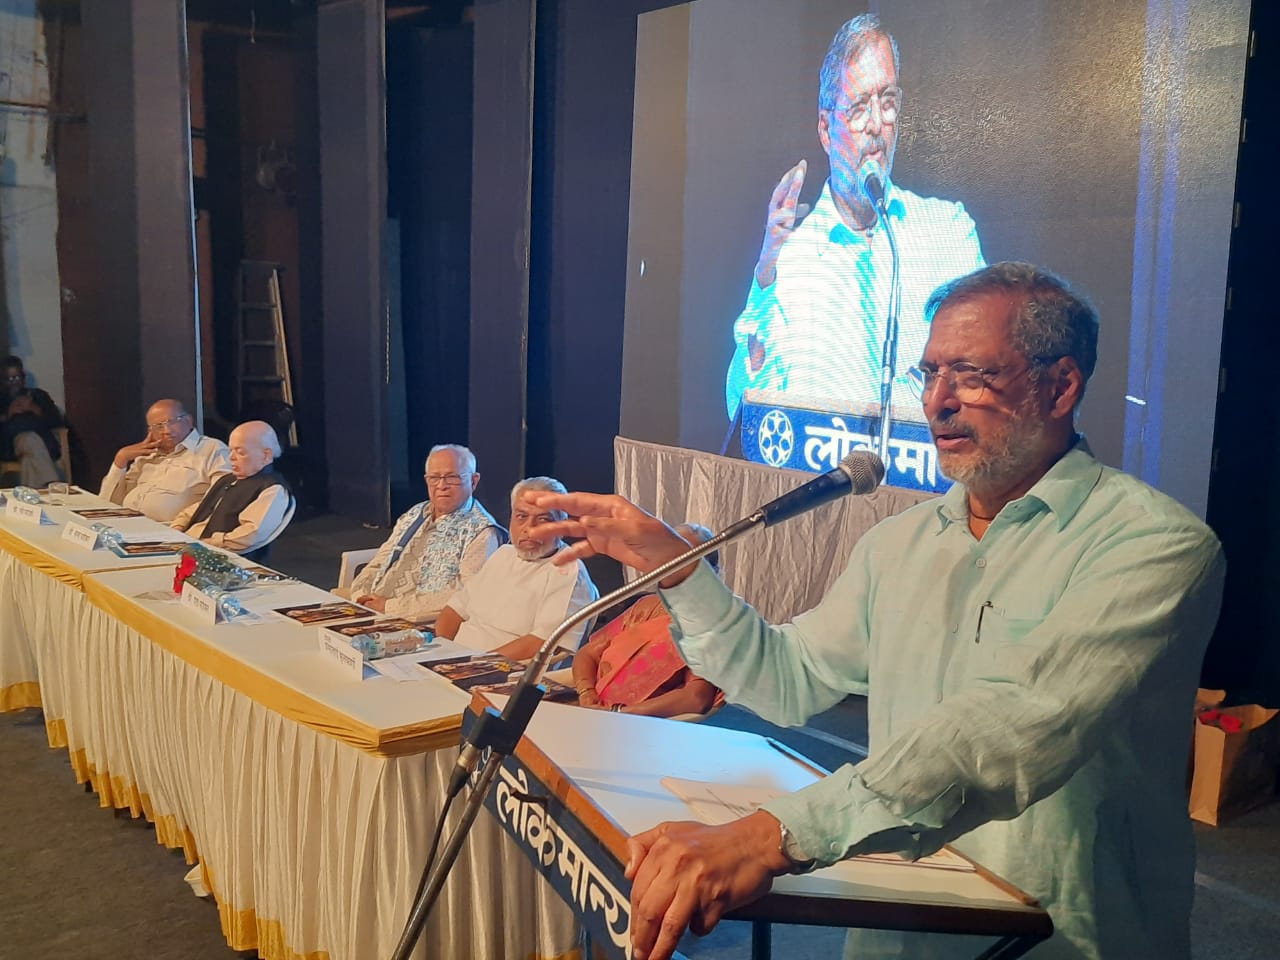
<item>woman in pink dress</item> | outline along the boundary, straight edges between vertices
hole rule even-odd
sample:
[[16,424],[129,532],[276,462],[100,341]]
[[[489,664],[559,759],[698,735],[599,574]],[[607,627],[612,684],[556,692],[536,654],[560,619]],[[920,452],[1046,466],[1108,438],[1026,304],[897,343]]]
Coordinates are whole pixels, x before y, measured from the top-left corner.
[[[580,705],[592,708],[661,717],[705,713],[723,696],[712,684],[694,675],[680,655],[670,633],[671,618],[657,594],[643,596],[626,611],[595,632],[576,654],[572,670]],[[682,524],[675,529],[693,545],[712,537],[711,531],[698,524]],[[705,559],[719,572],[717,556],[714,552]]]

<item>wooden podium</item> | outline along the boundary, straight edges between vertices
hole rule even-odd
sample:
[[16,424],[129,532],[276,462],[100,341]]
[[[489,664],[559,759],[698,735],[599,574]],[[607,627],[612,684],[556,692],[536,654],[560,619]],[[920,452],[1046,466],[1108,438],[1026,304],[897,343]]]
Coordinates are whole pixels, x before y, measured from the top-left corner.
[[[664,777],[795,790],[815,781],[819,774],[759,735],[706,726],[542,703],[514,754],[506,759],[484,804],[557,892],[579,916],[596,947],[611,957],[629,957],[629,882],[623,877],[627,837],[668,820],[696,820],[686,804],[660,783]],[[914,864],[855,859],[806,875],[777,878],[770,893],[726,917],[754,921],[753,956],[767,956],[769,922],[988,936],[997,941],[980,955],[982,959],[1019,957],[1053,932],[1050,918],[1031,898],[974,864],[972,869],[942,869]],[[490,702],[477,695],[464,719],[464,733]]]

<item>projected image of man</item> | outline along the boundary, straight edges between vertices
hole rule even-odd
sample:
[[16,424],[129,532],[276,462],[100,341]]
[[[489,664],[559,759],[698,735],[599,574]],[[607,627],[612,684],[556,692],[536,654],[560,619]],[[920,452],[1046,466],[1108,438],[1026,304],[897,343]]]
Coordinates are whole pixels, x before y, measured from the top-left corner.
[[[809,216],[796,208],[808,167],[804,158],[782,176],[770,199],[764,237],[746,306],[734,325],[735,351],[726,375],[726,409],[732,420],[746,389],[781,391],[796,403],[821,409],[829,399],[879,404],[884,340],[891,288],[892,257],[886,231],[862,185],[869,172],[883,185],[885,206],[901,255],[901,307],[898,357],[919,357],[928,334],[923,307],[930,292],[940,284],[984,265],[976,227],[961,203],[918,196],[890,180],[905,96],[898,84],[899,56],[897,44],[872,13],[849,19],[834,38],[820,71],[818,136],[829,160],[830,176]],[[903,368],[895,371],[891,403],[909,409],[917,406]]]

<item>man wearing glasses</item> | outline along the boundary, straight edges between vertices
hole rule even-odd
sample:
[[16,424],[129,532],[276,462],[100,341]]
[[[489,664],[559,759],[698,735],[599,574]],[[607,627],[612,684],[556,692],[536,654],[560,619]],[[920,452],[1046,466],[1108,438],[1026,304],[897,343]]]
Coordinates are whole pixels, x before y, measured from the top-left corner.
[[156,521],[170,523],[187,507],[200,502],[218,476],[232,471],[228,447],[219,440],[201,435],[182,403],[172,399],[161,399],[152,404],[146,415],[147,435],[141,441],[121,447],[101,485],[100,497],[136,510]]
[[[565,519],[563,512],[538,510],[530,498],[541,491],[565,494],[566,489],[559,481],[549,477],[532,477],[519,481],[511,491],[511,542],[500,547],[452,597],[438,617],[435,633],[475,650],[495,652],[512,659],[530,660],[562,621],[599,597],[584,564],[556,565],[552,556],[565,544],[553,536],[536,537],[531,531],[538,525]],[[560,639],[560,649],[576,651],[588,625],[584,623],[573,633]]]
[[4,358],[2,369],[5,381],[4,403],[0,407],[0,460],[17,460],[21,466],[19,483],[36,489],[60,478],[54,462],[62,453],[53,429],[63,425],[63,417],[50,395],[40,388],[29,388],[23,362],[17,355]]
[[352,583],[351,596],[359,603],[378,611],[418,620],[436,618],[457,589],[478,571],[488,557],[506,541],[505,531],[473,496],[480,477],[473,452],[461,445],[441,445],[432,448],[426,460],[424,477],[429,499],[410,508],[398,520],[391,535]]
[[[1097,357],[1098,314],[1057,276],[1026,264],[1002,262],[942,286],[927,302],[932,327],[921,360],[923,407],[944,472],[957,482],[946,494],[883,521],[858,541],[841,576],[816,607],[780,627],[768,625],[702,564],[678,571],[661,583],[674,637],[687,664],[738,703],[779,724],[795,726],[854,692],[867,692],[870,755],[723,827],[668,822],[629,840],[634,956],[639,960],[667,957],[686,925],[705,933],[726,911],[764,894],[773,878],[865,853],[929,854],[948,843],[1039,900],[1052,917],[1056,933],[1033,954],[1045,958],[1189,958],[1195,848],[1184,793],[1192,709],[1202,656],[1217,618],[1225,568],[1213,531],[1169,497],[1094,459],[1074,419]],[[545,526],[545,534],[587,537],[560,555],[563,563],[603,552],[646,572],[688,548],[675,532],[619,497],[543,495],[537,506],[565,510],[579,520]],[[956,956],[942,937],[853,930],[847,956]]]
[[[735,418],[745,389],[771,390],[819,405],[826,399],[879,404],[884,341],[891,287],[892,253],[876,210],[859,185],[860,171],[876,170],[901,257],[901,303],[898,357],[919,357],[928,333],[923,313],[924,301],[936,286],[984,265],[975,225],[960,203],[919,196],[890,182],[904,95],[898,84],[899,47],[872,13],[846,22],[833,40],[820,71],[818,135],[829,160],[830,176],[809,216],[796,208],[808,165],[803,159],[783,175],[770,199],[764,238],[744,310],[734,325],[735,351],[726,374],[726,407],[729,419]],[[914,405],[900,370],[891,388],[893,405]]]

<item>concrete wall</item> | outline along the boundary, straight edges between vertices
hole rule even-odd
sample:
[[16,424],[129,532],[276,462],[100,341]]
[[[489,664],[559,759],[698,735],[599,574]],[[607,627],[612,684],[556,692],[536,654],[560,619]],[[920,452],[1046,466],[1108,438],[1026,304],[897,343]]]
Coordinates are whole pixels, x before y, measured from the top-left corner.
[[36,0],[10,0],[0,10],[0,123],[0,287],[3,291],[1,347],[24,358],[30,382],[47,390],[61,406],[64,402],[63,349],[60,315],[60,289],[56,251],[57,215],[56,179],[51,159],[48,163],[50,82],[44,28],[36,13]]

